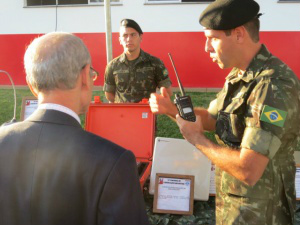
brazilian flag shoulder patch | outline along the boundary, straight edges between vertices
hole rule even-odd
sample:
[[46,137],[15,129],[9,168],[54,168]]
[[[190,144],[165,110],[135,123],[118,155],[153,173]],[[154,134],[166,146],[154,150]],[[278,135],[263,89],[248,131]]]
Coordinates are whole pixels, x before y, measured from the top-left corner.
[[286,120],[287,112],[285,111],[274,108],[267,105],[265,105],[263,109],[262,113],[260,117],[260,120],[277,126],[282,127],[283,127],[285,120]]

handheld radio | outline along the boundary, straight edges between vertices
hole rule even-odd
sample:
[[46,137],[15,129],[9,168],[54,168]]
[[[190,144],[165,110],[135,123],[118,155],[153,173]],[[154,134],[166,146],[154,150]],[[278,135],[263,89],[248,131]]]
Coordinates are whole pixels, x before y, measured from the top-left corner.
[[186,95],[176,70],[172,57],[170,53],[168,53],[170,59],[177,79],[181,94],[181,96],[178,95],[180,94],[175,94],[175,97],[174,102],[179,112],[179,115],[185,120],[194,122],[196,121],[196,117],[194,112],[192,102],[190,96]]

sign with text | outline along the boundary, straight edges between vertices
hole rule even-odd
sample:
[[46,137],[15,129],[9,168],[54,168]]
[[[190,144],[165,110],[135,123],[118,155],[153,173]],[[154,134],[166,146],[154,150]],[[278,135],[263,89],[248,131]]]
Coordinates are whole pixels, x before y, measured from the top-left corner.
[[34,97],[23,97],[22,102],[21,113],[20,117],[21,121],[25,120],[27,118],[37,109],[38,105],[38,100]]
[[153,212],[160,213],[180,214],[185,215],[193,215],[194,186],[194,176],[186,175],[164,174],[158,173],[156,175],[155,192],[154,197]]

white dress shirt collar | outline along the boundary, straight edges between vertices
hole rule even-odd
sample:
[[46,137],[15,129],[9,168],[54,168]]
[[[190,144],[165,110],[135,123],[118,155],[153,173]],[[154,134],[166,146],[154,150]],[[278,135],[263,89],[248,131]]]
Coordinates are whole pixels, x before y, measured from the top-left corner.
[[51,103],[43,103],[38,106],[38,109],[55,110],[65,113],[71,116],[77,120],[79,124],[81,124],[79,116],[72,110],[62,105]]

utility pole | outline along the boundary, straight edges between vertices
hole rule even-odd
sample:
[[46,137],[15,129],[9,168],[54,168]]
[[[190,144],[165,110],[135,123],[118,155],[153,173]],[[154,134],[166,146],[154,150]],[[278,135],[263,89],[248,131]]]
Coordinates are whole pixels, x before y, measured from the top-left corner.
[[112,36],[111,19],[110,1],[111,0],[104,0],[105,16],[105,24],[106,42],[106,47],[107,63],[111,61],[113,59],[112,56]]

